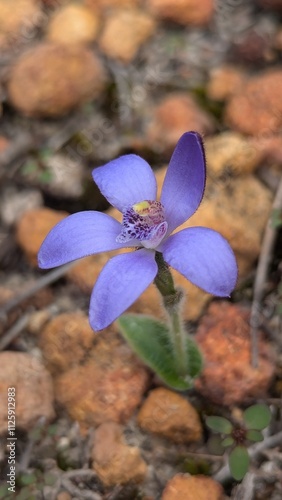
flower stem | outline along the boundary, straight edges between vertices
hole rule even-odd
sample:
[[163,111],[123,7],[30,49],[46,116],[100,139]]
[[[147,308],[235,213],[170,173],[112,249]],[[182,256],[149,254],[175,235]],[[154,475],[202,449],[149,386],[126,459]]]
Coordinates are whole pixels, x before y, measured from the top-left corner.
[[174,351],[174,357],[176,366],[180,376],[184,377],[188,375],[187,358],[186,335],[182,325],[182,322],[180,316],[180,306],[183,295],[182,291],[175,288],[173,278],[168,266],[160,252],[156,252],[156,260],[158,267],[158,272],[154,281],[154,282],[162,296],[164,306],[170,321],[170,329],[171,339]]

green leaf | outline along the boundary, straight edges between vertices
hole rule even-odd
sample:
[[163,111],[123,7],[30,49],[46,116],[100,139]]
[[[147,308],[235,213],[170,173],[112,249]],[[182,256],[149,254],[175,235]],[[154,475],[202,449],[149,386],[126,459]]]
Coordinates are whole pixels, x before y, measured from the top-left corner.
[[251,441],[258,442],[260,442],[264,440],[264,438],[261,432],[257,430],[248,430],[247,435],[246,433],[246,438]]
[[247,449],[243,446],[236,446],[232,451],[229,456],[229,465],[230,471],[233,477],[238,481],[240,481],[244,477],[248,470],[249,465],[249,461],[250,461]]
[[232,423],[231,425],[230,421],[223,417],[217,416],[210,416],[206,418],[206,425],[213,431],[225,434],[229,434],[232,432],[233,428]]
[[247,428],[250,429],[261,430],[265,428],[269,425],[271,418],[271,413],[269,407],[264,404],[257,404],[250,407],[244,411],[243,416],[244,421]]
[[193,379],[198,376],[202,368],[202,357],[195,343],[187,336],[187,376],[182,376],[178,374],[177,360],[174,359],[173,352],[173,348],[168,327],[151,317],[140,315],[128,314],[122,316],[117,320],[122,334],[133,350],[151,369],[155,371],[162,380],[169,386],[178,390],[185,390],[191,388]]
[[226,448],[232,446],[234,443],[234,439],[230,436],[229,436],[222,440],[222,443],[221,443],[224,448]]

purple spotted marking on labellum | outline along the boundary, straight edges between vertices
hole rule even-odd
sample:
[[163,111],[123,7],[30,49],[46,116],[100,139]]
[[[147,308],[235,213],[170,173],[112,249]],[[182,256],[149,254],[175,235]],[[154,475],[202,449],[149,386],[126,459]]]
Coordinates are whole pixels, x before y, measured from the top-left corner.
[[158,201],[143,200],[145,201],[137,203],[130,207],[126,208],[123,212],[122,230],[115,240],[120,243],[125,243],[135,239],[139,240],[145,248],[152,249],[156,248],[160,243],[166,234],[168,225],[164,217],[163,205]]

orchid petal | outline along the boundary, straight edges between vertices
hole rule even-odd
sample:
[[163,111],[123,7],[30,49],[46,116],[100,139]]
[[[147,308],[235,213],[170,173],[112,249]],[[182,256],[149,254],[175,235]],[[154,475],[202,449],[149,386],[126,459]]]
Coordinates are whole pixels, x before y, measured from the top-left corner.
[[237,266],[234,254],[228,242],[216,231],[202,227],[191,227],[183,230],[169,237],[164,243],[160,245],[160,251],[163,252],[164,260],[171,266],[178,271],[194,284],[207,292],[220,297],[229,296],[236,284],[237,278]]
[[[43,242],[38,254],[38,262],[40,268],[45,269],[55,267],[92,254],[123,248],[125,245],[116,241],[116,239],[121,230],[121,224],[107,214],[94,211],[85,211],[72,214],[61,221],[52,229]],[[128,241],[125,246],[136,246],[136,240]]]
[[90,323],[95,332],[105,328],[124,312],[144,291],[154,279],[157,273],[157,265],[154,258],[154,252],[142,249],[131,253],[122,254],[114,257],[105,265],[98,278],[92,293],[90,304]]
[[168,235],[177,227],[186,221],[197,209],[202,199],[205,185],[205,156],[202,141],[200,135],[195,132],[187,132],[179,139],[170,161],[163,186],[160,200],[164,207],[165,213],[165,217],[168,223]]
[[126,208],[134,204],[144,200],[155,200],[157,191],[156,179],[152,170],[148,163],[143,159],[137,155],[129,154],[120,157],[111,161],[107,164],[94,170],[92,174],[94,180],[98,186],[101,192],[109,202],[112,205],[122,212]]

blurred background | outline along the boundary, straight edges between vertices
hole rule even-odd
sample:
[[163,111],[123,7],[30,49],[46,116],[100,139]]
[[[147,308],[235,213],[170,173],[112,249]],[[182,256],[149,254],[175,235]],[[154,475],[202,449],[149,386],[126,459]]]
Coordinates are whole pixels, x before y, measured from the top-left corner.
[[[189,294],[184,317],[214,369],[206,372],[198,384],[196,406],[200,412],[205,408],[202,397],[212,405],[240,405],[261,397],[275,401],[281,397],[282,237],[282,190],[281,185],[282,139],[282,0],[276,0],[100,0],[0,0],[0,276],[1,336],[0,389],[20,384],[22,397],[18,417],[21,438],[18,449],[22,477],[32,477],[31,486],[19,481],[19,500],[86,498],[100,499],[159,498],[173,471],[183,471],[176,459],[179,450],[174,439],[173,457],[164,458],[168,445],[162,445],[159,457],[154,457],[134,421],[127,429],[130,443],[141,447],[157,477],[130,491],[115,486],[133,479],[105,479],[98,466],[99,488],[91,475],[80,475],[84,489],[78,492],[75,475],[60,485],[48,490],[44,476],[51,462],[58,482],[65,470],[78,470],[89,467],[89,451],[84,454],[90,428],[100,425],[105,419],[127,425],[147,390],[159,385],[142,365],[135,374],[135,361],[124,351],[116,331],[106,332],[105,341],[94,339],[87,320],[89,297],[98,274],[112,253],[87,258],[63,273],[61,279],[51,278],[51,286],[40,285],[43,274],[37,267],[37,252],[48,231],[67,214],[82,210],[105,210],[118,219],[121,215],[110,208],[92,181],[92,169],[120,155],[133,152],[145,158],[156,172],[160,189],[171,154],[181,134],[189,130],[196,130],[203,135],[207,161],[207,184],[203,205],[184,226],[203,225],[219,231],[227,238],[235,252],[239,268],[239,280],[231,302],[211,301],[212,297],[186,282],[183,277],[174,273],[176,281]],[[163,317],[157,293],[152,284],[132,307],[132,311]],[[249,366],[249,341],[250,316],[263,334],[260,341],[260,373]],[[282,498],[275,473],[271,492],[262,480],[264,496],[258,496],[255,484],[251,498]],[[112,372],[121,370],[123,365],[128,366],[134,390],[128,394],[124,378],[118,387]],[[109,413],[102,401],[107,391],[118,396]],[[96,394],[89,380],[103,381],[103,397]],[[97,372],[86,363],[94,341],[98,353],[92,359]],[[230,488],[216,498],[241,498]],[[5,411],[0,404],[0,429],[6,429]],[[162,456],[168,472],[156,472]],[[43,415],[49,426],[43,432],[38,421]],[[116,357],[110,372],[99,364],[100,353],[108,368]],[[23,290],[30,290],[27,300],[17,299]],[[19,365],[32,383],[23,382]],[[227,381],[225,375],[233,364],[236,368]],[[212,328],[214,347],[207,347]],[[224,344],[227,330],[232,347]],[[38,424],[41,430],[35,437],[31,433]],[[77,421],[85,434],[80,436]],[[207,453],[204,439],[201,451]],[[274,459],[267,457],[273,468]],[[6,464],[4,452],[0,458]],[[70,496],[58,496],[63,491]]]

